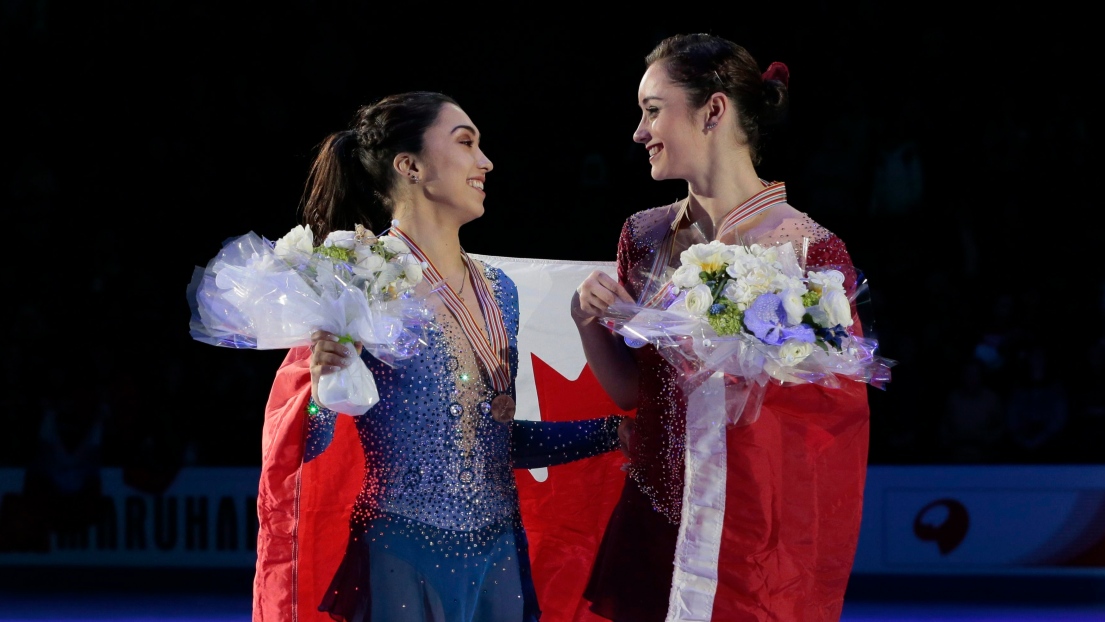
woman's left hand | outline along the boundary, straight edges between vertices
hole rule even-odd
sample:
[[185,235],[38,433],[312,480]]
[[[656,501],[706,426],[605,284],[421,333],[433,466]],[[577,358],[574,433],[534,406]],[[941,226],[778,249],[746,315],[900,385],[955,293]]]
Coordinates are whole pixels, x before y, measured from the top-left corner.
[[323,330],[313,332],[311,336],[312,341],[310,363],[312,397],[318,402],[318,383],[321,375],[337,372],[353,363],[354,357],[359,356],[363,346],[360,342],[348,343],[339,343],[339,336]]

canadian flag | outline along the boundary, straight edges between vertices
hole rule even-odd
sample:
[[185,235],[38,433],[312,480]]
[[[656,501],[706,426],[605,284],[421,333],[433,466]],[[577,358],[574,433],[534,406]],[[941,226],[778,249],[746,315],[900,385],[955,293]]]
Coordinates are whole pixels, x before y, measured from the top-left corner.
[[[487,264],[501,268],[516,284],[519,295],[520,324],[518,340],[519,366],[516,383],[517,399],[516,418],[557,421],[601,417],[611,414],[632,414],[619,409],[602,389],[586,363],[579,337],[569,312],[570,301],[578,285],[594,270],[602,270],[617,278],[615,263],[533,259],[472,255]],[[622,489],[625,473],[621,470],[626,460],[618,451],[572,463],[516,473],[523,520],[529,540],[534,580],[544,622],[606,621],[590,612],[582,595],[603,530]]]

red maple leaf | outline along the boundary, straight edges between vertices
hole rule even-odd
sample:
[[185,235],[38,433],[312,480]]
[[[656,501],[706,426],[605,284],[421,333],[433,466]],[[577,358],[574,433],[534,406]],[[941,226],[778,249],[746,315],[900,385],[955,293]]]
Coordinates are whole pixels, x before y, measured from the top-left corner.
[[[627,459],[618,450],[601,455],[547,468],[548,478],[539,483],[528,470],[518,470],[516,475],[523,518],[529,541],[534,580],[542,612],[542,622],[584,622],[605,620],[590,612],[582,595],[601,536],[622,488],[625,474],[621,469]],[[604,417],[611,414],[633,414],[617,407],[601,387],[589,366],[585,366],[577,379],[569,380],[535,355],[531,354],[541,419],[547,421],[564,421]]]

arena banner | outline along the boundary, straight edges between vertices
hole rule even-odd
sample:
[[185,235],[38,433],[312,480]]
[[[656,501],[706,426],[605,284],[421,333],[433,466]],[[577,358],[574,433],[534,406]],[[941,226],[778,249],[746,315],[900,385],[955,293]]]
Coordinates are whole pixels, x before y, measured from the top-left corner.
[[[853,573],[877,575],[982,574],[1105,574],[1105,465],[869,466],[863,521]],[[0,468],[0,566],[252,567],[255,560],[257,469],[252,467],[185,467],[162,495],[152,495],[125,485],[121,468],[103,468],[100,520],[80,531],[56,532],[46,528],[52,517],[34,514],[21,497],[23,468]],[[572,465],[555,466],[542,483],[519,472],[519,489],[532,509],[549,509],[548,520],[529,525],[532,540],[546,540],[532,552],[553,562],[552,543],[568,541],[560,529],[606,519],[608,509],[600,509],[598,518],[586,510],[588,501],[602,505],[603,478],[589,480],[601,490],[585,502],[571,499],[559,484],[565,479],[609,472],[609,465],[595,462],[561,474]],[[566,507],[560,510],[551,507],[559,494]]]
[[[99,474],[102,490],[98,500],[78,497],[33,498],[23,494],[24,469],[0,468],[0,566],[153,567],[182,568],[228,568],[252,566],[256,559],[257,518],[256,503],[259,469],[250,467],[184,467],[165,491],[156,496],[133,488],[126,483],[122,468],[102,468]],[[86,517],[85,521],[72,521],[73,512]]]
[[985,574],[1089,574],[1105,576],[1105,465],[1019,465],[967,466],[936,465],[930,466],[871,466],[868,471],[862,527],[853,573],[888,575]]

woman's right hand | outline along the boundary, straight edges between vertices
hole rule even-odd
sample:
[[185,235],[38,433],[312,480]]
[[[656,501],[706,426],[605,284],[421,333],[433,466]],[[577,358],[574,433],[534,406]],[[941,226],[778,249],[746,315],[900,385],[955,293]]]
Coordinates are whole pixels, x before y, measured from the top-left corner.
[[359,356],[363,345],[358,342],[353,344],[339,343],[339,336],[324,330],[317,330],[311,336],[312,341],[310,361],[311,383],[312,396],[318,403],[318,385],[321,375],[337,372],[353,363],[354,357]]
[[594,319],[603,315],[613,303],[619,300],[630,303],[635,301],[618,281],[602,270],[595,270],[578,286],[571,302],[571,314],[578,327],[592,323]]
[[595,270],[578,286],[571,303],[571,315],[580,336],[586,360],[603,389],[619,408],[630,410],[636,408],[639,374],[634,356],[621,335],[611,330],[596,320],[607,313],[610,306],[619,301],[631,304],[635,301],[617,280],[601,270]]

